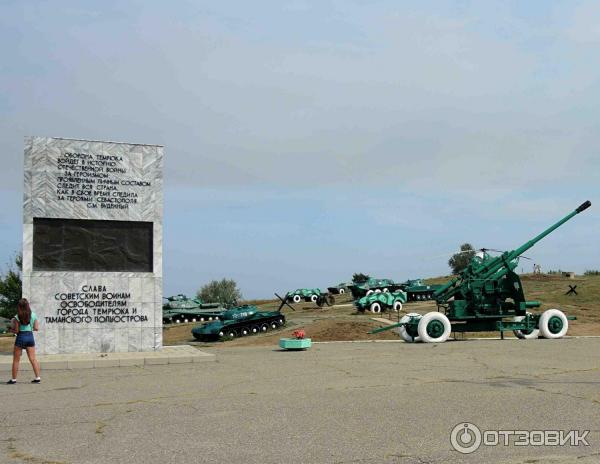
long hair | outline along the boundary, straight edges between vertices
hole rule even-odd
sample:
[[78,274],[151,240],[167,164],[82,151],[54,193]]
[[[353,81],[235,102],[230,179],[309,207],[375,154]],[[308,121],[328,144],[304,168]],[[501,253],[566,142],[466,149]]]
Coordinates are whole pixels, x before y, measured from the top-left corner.
[[27,299],[23,298],[19,300],[17,307],[17,312],[19,323],[22,325],[28,325],[31,320],[31,311],[29,303]]

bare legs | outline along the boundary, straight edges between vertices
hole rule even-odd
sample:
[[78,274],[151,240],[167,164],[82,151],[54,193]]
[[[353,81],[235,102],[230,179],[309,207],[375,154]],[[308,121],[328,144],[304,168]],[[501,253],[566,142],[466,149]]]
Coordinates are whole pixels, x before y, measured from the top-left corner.
[[35,379],[40,377],[40,367],[36,357],[35,347],[27,347],[26,350],[27,355],[32,366],[35,375]]
[[12,373],[12,379],[16,379],[17,377],[19,366],[21,356],[22,352],[22,348],[19,347],[15,345],[14,348],[13,354]]
[[[40,368],[39,363],[36,358],[35,347],[27,347],[25,349],[28,357],[33,369],[36,378],[39,378],[40,374]],[[12,374],[12,378],[16,379],[18,374],[19,366],[20,361],[22,353],[22,348],[15,346],[13,353]]]

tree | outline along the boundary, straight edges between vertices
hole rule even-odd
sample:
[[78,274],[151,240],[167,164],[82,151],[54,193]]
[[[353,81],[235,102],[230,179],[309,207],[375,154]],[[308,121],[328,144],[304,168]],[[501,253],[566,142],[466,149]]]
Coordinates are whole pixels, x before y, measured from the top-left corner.
[[352,282],[355,284],[360,284],[365,282],[369,280],[370,278],[370,276],[366,274],[360,273],[354,273],[352,277]]
[[242,294],[234,280],[224,278],[220,281],[214,280],[203,286],[197,293],[197,297],[203,301],[209,303],[219,303],[226,307],[235,306],[238,301],[242,299]]
[[11,264],[9,264],[6,273],[0,276],[0,317],[11,318],[16,314],[16,312],[18,302],[22,297],[22,280],[21,276],[22,266],[22,254],[16,254],[14,258],[14,264],[16,268]]
[[453,274],[457,274],[467,267],[472,258],[474,257],[476,252],[473,247],[470,243],[465,243],[460,246],[460,251],[451,257],[448,262]]

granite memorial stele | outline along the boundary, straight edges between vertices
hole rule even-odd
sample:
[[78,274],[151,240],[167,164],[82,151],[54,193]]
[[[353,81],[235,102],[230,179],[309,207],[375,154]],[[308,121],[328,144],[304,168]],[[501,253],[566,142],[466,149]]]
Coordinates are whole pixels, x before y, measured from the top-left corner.
[[163,146],[47,137],[26,137],[24,154],[23,257],[23,296],[28,298],[40,321],[40,331],[35,335],[38,352],[43,354],[153,351],[162,348],[162,280]]

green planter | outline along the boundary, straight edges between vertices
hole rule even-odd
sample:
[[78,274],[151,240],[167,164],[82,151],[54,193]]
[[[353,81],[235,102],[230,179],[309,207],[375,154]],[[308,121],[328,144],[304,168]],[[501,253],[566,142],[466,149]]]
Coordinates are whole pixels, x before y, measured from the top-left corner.
[[288,350],[303,350],[307,349],[311,347],[312,343],[310,338],[298,339],[287,338],[283,338],[278,342],[281,349]]

